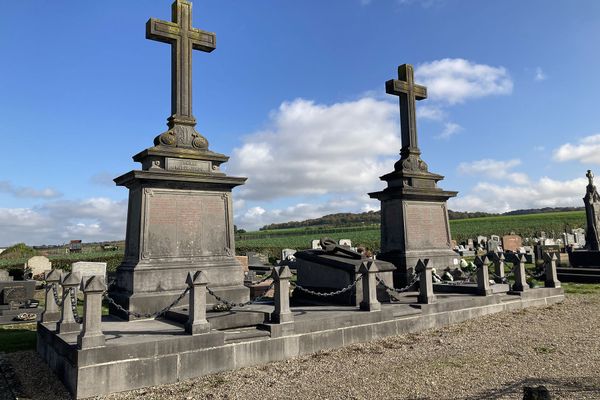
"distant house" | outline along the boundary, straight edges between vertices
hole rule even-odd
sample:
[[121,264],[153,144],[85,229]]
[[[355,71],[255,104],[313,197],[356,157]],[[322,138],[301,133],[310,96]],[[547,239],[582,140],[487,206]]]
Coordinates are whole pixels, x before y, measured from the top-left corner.
[[82,252],[82,240],[71,240],[69,244],[69,252],[72,253],[78,253]]

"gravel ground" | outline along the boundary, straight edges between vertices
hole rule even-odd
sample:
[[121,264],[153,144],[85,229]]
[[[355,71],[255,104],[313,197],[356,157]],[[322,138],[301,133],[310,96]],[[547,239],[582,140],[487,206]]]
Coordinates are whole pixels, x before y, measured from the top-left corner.
[[[521,399],[523,386],[547,385],[555,399],[600,399],[600,295],[579,295],[569,295],[564,303],[545,308],[533,308],[516,312],[495,314],[442,329],[384,339],[271,364],[222,373],[174,384],[106,396],[98,399],[124,400],[129,399],[286,399],[290,398],[351,399],[391,398],[396,399]],[[64,388],[32,351],[7,354],[25,388],[45,390],[37,392],[32,389],[28,395],[35,399],[68,399]]]

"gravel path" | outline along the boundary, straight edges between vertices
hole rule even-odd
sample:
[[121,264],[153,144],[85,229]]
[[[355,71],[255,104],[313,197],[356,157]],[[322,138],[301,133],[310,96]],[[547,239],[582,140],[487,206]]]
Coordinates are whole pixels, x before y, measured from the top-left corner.
[[[101,397],[106,400],[145,399],[314,399],[368,399],[379,398],[410,399],[522,399],[522,386],[547,385],[555,399],[600,399],[600,294],[590,295],[569,295],[564,303],[545,308],[533,308],[516,312],[495,314],[442,329],[384,339],[280,362],[213,375],[179,383]],[[46,388],[42,391],[31,390],[29,394],[34,399],[67,399],[64,389],[32,351],[7,354],[26,389]]]

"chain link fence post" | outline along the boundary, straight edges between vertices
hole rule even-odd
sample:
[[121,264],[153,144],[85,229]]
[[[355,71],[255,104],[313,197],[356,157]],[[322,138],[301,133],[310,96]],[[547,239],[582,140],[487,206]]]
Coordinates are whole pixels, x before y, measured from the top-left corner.
[[281,267],[274,267],[272,270],[272,276],[274,280],[274,311],[271,315],[271,322],[280,324],[294,321],[293,320],[293,315],[291,312],[289,298],[290,280],[292,274],[288,266]]
[[84,282],[81,283],[81,289],[84,294],[84,309],[82,330],[77,339],[77,344],[79,350],[105,346],[105,336],[102,331],[101,323],[102,313],[102,297],[107,288],[102,275],[95,275],[90,277]]
[[189,272],[186,280],[189,290],[189,317],[185,327],[186,333],[193,335],[206,333],[210,331],[210,324],[206,318],[206,313],[207,293],[206,289],[208,282],[205,272],[197,271],[193,274]]
[[491,295],[493,291],[490,285],[489,272],[489,266],[490,262],[487,256],[482,257],[476,256],[474,263],[477,268],[476,275],[477,273],[477,294],[482,296],[486,296]]
[[76,322],[73,310],[73,300],[71,294],[75,292],[76,287],[80,284],[81,280],[78,274],[70,273],[63,277],[61,284],[63,289],[61,309],[61,318],[57,325],[57,331],[59,334],[75,332],[79,332],[80,327],[78,323]]
[[379,271],[375,261],[369,260],[361,263],[358,272],[362,274],[362,288],[363,298],[360,304],[360,310],[372,312],[379,311],[381,310],[381,305],[377,298],[377,282],[376,275]]
[[550,254],[546,252],[543,256],[545,263],[545,287],[556,288],[561,288],[561,283],[558,279],[557,274],[557,257],[555,253]]
[[425,259],[423,260],[419,259],[415,268],[415,272],[419,275],[419,289],[418,302],[422,304],[431,304],[436,302],[436,297],[434,293],[433,286],[433,278],[432,274],[433,266],[429,259]]
[[45,306],[41,318],[41,323],[54,323],[59,321],[61,315],[59,305],[56,300],[54,296],[54,291],[56,287],[59,283],[61,279],[61,271],[57,269],[54,269],[49,272],[45,278],[46,283],[45,290]]
[[526,280],[526,272],[525,267],[526,259],[524,255],[519,256],[514,263],[514,268],[515,282],[510,290],[513,292],[522,292],[526,291],[530,289],[528,284]]

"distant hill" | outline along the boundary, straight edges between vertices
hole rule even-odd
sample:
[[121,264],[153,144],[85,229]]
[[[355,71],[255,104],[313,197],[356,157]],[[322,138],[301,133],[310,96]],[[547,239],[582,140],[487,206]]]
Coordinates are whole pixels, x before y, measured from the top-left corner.
[[[319,218],[300,221],[295,221],[265,225],[260,230],[270,230],[309,227],[316,227],[333,226],[337,227],[346,226],[368,225],[380,223],[380,211],[370,211],[361,213],[344,213],[330,214]],[[455,220],[506,215],[518,215],[535,214],[556,212],[579,211],[583,210],[583,207],[547,207],[538,209],[527,209],[510,211],[502,214],[496,213],[474,212],[462,212],[450,210],[448,212],[450,220]]]

